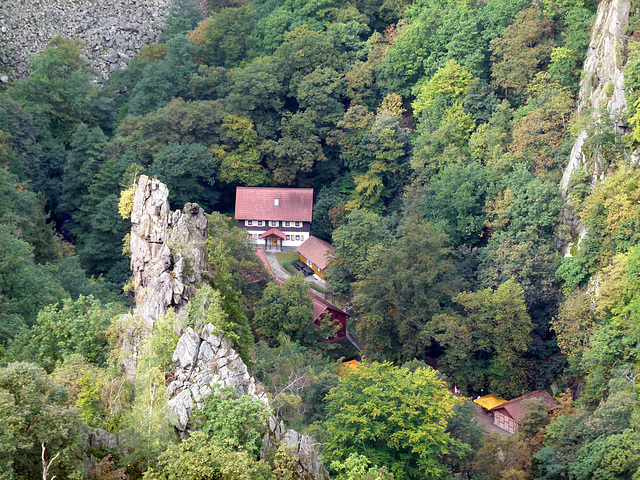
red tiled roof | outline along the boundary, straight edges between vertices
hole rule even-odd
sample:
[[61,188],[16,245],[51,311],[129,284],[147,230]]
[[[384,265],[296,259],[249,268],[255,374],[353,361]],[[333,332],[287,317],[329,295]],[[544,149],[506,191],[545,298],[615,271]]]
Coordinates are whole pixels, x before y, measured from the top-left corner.
[[266,257],[266,255],[264,251],[261,247],[257,247],[255,251],[256,255],[260,258],[268,272],[273,276],[274,274],[272,269]]
[[[278,188],[256,187],[236,187],[235,218],[239,220],[265,220],[288,221],[304,221],[308,222],[312,221],[313,193],[313,188]],[[279,206],[274,206],[277,198]]]
[[275,228],[271,228],[273,229],[268,230],[262,234],[262,238],[266,238],[270,236],[274,235],[282,239],[283,241],[285,238],[285,234],[279,230]]
[[318,318],[328,309],[334,310],[339,313],[342,313],[346,315],[346,313],[337,307],[316,294],[313,291],[309,290],[310,295],[311,293],[313,304],[313,319],[314,321]]
[[547,405],[549,409],[556,407],[557,403],[546,390],[541,390],[537,391],[531,392],[516,398],[491,409],[491,411],[497,411],[503,409],[518,423],[521,421],[527,409],[527,405],[524,400],[534,399],[538,399],[543,401]]
[[314,236],[309,236],[297,249],[298,252],[318,266],[320,269],[324,270],[328,263],[327,254],[331,252],[335,251],[335,247],[330,244],[329,243]]

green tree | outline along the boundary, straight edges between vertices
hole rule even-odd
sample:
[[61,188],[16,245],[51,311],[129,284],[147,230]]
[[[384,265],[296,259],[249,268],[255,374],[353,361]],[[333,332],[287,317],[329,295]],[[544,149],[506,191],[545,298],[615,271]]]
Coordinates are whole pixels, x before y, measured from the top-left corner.
[[195,431],[188,439],[171,446],[159,456],[157,468],[148,469],[143,478],[147,480],[204,480],[208,479],[225,480],[272,480],[271,470],[268,463],[261,460],[256,460],[244,450],[236,450],[229,446],[224,444],[210,442],[204,433]]
[[526,393],[528,374],[524,357],[528,350],[531,342],[530,334],[533,327],[525,305],[523,288],[512,280],[508,280],[495,290],[487,289],[476,292],[464,292],[455,297],[454,301],[463,308],[462,314],[440,314],[434,317],[432,324],[434,333],[433,338],[445,349],[445,353],[441,358],[443,368],[460,388],[470,388],[477,391],[486,387],[498,394],[514,397]]
[[256,305],[254,321],[255,328],[261,338],[265,339],[270,345],[277,345],[279,333],[284,333],[294,341],[299,341],[301,345],[312,346],[315,342],[324,338],[323,332],[313,322],[313,315],[312,300],[307,282],[299,276],[293,276],[283,283],[271,283],[265,290],[262,298]]
[[332,242],[335,247],[334,257],[327,270],[327,279],[334,290],[350,297],[351,285],[356,279],[365,274],[364,265],[368,257],[371,248],[386,241],[391,233],[385,227],[382,217],[374,213],[363,210],[354,210],[347,218],[346,223],[335,230],[332,236]]
[[5,343],[8,338],[12,338],[18,330],[19,325],[31,325],[35,322],[38,311],[47,305],[60,301],[65,295],[62,287],[50,273],[43,267],[35,264],[31,246],[11,233],[13,229],[10,225],[0,225],[0,301],[3,307],[0,315],[3,319],[2,339]]
[[179,208],[188,202],[196,202],[206,209],[211,209],[218,199],[219,193],[213,189],[216,181],[217,167],[211,152],[203,144],[189,144],[173,143],[164,147],[153,156],[153,162],[149,170],[151,174],[168,185],[170,193],[169,201],[175,207]]
[[59,200],[57,214],[59,218],[68,219],[79,214],[89,188],[100,168],[103,161],[103,151],[107,142],[107,138],[99,127],[90,128],[87,124],[80,124],[73,134],[61,180],[62,184],[62,193]]
[[415,101],[412,103],[412,107],[414,115],[418,116],[424,108],[429,107],[433,102],[435,96],[440,95],[444,95],[455,99],[465,94],[472,79],[472,75],[458,64],[455,60],[449,60],[444,67],[438,70],[429,81],[423,84],[418,90]]
[[190,93],[189,77],[197,71],[197,65],[194,60],[198,48],[188,39],[180,35],[168,41],[166,51],[166,55],[161,61],[149,63],[142,72],[142,77],[132,90],[129,105],[128,113],[132,115],[145,115],[168,104],[173,98],[186,96]]
[[326,397],[328,417],[317,427],[326,431],[328,439],[325,449],[325,458],[330,462],[347,460],[351,454],[362,454],[374,465],[388,468],[397,479],[440,478],[445,474],[445,468],[440,462],[442,455],[452,452],[464,453],[465,446],[453,440],[446,431],[446,425],[458,400],[449,394],[443,381],[439,380],[434,370],[428,367],[411,370],[406,367],[396,367],[388,363],[374,363],[364,363],[345,377]]
[[51,131],[55,136],[68,140],[78,124],[89,119],[89,104],[96,91],[97,87],[90,82],[91,73],[85,61],[81,57],[83,46],[79,41],[63,38],[58,36],[51,40],[46,48],[42,53],[31,60],[32,73],[17,85],[15,92],[16,97],[26,102],[33,110],[44,114],[49,118]]
[[188,37],[199,47],[202,60],[206,65],[230,67],[236,66],[242,61],[251,60],[254,40],[252,34],[255,21],[256,13],[251,7],[246,5],[236,8],[226,8],[214,13],[208,18],[199,24],[198,28],[189,33]]
[[262,443],[262,437],[267,427],[267,421],[270,415],[269,411],[262,402],[258,401],[247,395],[241,395],[232,387],[228,387],[210,393],[204,401],[202,409],[194,413],[194,425],[200,431],[207,435],[210,442],[226,445],[238,449],[242,449],[254,457],[258,456],[260,447]]
[[356,329],[368,346],[370,353],[379,352],[387,359],[406,361],[416,358],[424,358],[429,343],[425,341],[423,331],[433,315],[440,311],[446,300],[451,286],[448,278],[453,266],[446,235],[435,229],[431,224],[408,217],[398,229],[397,240],[385,246],[377,245],[366,252],[367,257],[362,266],[362,272],[354,286],[353,303],[360,315]]
[[[112,321],[115,317],[124,313],[122,306],[115,304],[102,305],[100,301],[91,296],[87,297],[81,296],[76,300],[66,299],[60,304],[48,305],[39,312],[35,324],[32,328],[32,333],[29,345],[21,345],[22,352],[14,351],[20,358],[29,359],[37,363],[49,372],[53,370],[57,362],[62,361],[71,354],[78,354],[91,363],[100,364],[105,363],[107,352],[107,331]],[[12,346],[15,351],[17,346]]]
[[415,194],[405,195],[406,211],[418,211],[423,218],[436,224],[442,224],[444,230],[448,235],[452,245],[457,246],[462,244],[473,245],[480,242],[485,223],[485,202],[489,187],[486,173],[480,164],[473,162],[465,166],[457,163],[445,165],[441,171],[431,178],[431,182],[424,186],[419,184],[415,185]]
[[[245,231],[239,228],[236,221],[231,218],[213,211],[209,216],[207,249],[209,262],[215,269],[213,276],[213,283],[218,289],[230,288],[238,293],[238,299],[246,309],[252,310],[255,304],[262,296],[263,291],[268,280],[272,278],[270,272],[256,254],[256,247],[252,240],[248,239]],[[230,287],[222,287],[222,283],[231,282]]]
[[314,122],[315,116],[309,112],[299,112],[292,115],[283,115],[282,120],[282,136],[277,140],[266,140],[263,144],[263,151],[266,157],[266,163],[271,173],[273,182],[280,185],[290,185],[301,182],[305,174],[312,172],[319,162],[327,161],[323,150],[321,138],[317,133],[317,127]]
[[123,256],[122,243],[123,239],[130,229],[129,223],[118,214],[118,206],[121,184],[125,172],[122,164],[112,157],[104,161],[89,187],[79,211],[74,214],[77,224],[76,231],[76,239],[78,254],[82,264],[91,275],[104,275],[105,283],[112,285],[123,285],[130,275],[129,258]]
[[301,431],[312,423],[325,417],[325,405],[323,401],[329,390],[338,384],[341,362],[335,362],[323,355],[320,349],[303,347],[297,342],[293,342],[284,334],[279,334],[278,339],[278,347],[272,348],[263,341],[259,342],[253,352],[254,375],[265,384],[273,414],[277,419],[283,419],[289,427]]
[[268,184],[269,178],[268,172],[261,162],[263,156],[260,147],[259,140],[252,121],[248,118],[234,115],[227,115],[223,121],[221,137],[224,143],[213,151],[214,157],[219,164],[219,178],[222,182],[247,186],[259,186]]
[[0,370],[0,413],[3,426],[3,440],[8,441],[0,446],[5,452],[0,472],[4,473],[3,478],[18,478],[28,480],[43,479],[43,463],[50,464],[49,475],[56,475],[63,478],[81,474],[80,450],[86,433],[77,409],[68,407],[66,390],[54,384],[40,367],[29,363],[12,363]]
[[333,478],[337,480],[394,480],[395,476],[384,467],[370,466],[371,461],[365,456],[353,452],[344,462],[336,461],[332,462],[331,468],[339,474]]
[[521,94],[525,89],[534,75],[548,64],[555,42],[553,35],[553,22],[539,8],[531,7],[517,13],[513,24],[505,29],[500,38],[496,38],[492,43],[491,48],[495,62],[492,66],[493,81],[496,86],[502,88],[505,93]]
[[344,107],[340,99],[343,93],[344,89],[342,76],[332,68],[316,68],[315,70],[302,78],[296,85],[295,96],[300,109],[309,112],[320,136],[324,137],[332,126],[333,126],[344,116]]
[[466,150],[469,139],[476,126],[470,114],[466,113],[460,103],[456,103],[444,111],[441,120],[434,129],[429,128],[429,124],[424,124],[419,128],[420,134],[415,140],[414,150],[411,161],[411,166],[418,175],[429,176],[442,168],[448,162],[466,162]]
[[[142,472],[148,468],[150,460],[156,458],[175,441],[175,433],[169,413],[166,397],[167,384],[165,378],[166,374],[173,367],[172,356],[179,339],[176,329],[177,315],[171,310],[166,314],[161,316],[155,321],[151,335],[144,340],[141,346],[134,384],[133,402],[127,406],[125,415],[122,421],[122,436],[124,448],[124,460],[135,470]],[[118,329],[144,329],[142,319],[127,315],[115,322],[112,328],[113,334],[117,334]]]

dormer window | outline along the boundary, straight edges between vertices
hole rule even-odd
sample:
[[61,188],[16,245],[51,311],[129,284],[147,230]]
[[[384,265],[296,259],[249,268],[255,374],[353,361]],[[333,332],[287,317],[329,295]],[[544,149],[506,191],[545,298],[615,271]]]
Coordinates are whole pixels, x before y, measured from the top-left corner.
[[279,199],[277,198],[275,199],[274,200],[274,207],[278,207],[279,205]]

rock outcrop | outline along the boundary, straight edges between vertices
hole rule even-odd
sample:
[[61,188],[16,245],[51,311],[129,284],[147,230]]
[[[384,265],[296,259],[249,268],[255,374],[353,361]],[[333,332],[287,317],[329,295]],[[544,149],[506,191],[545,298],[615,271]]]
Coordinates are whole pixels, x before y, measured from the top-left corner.
[[[197,204],[187,203],[181,211],[170,212],[167,187],[159,181],[141,175],[135,191],[131,216],[131,236],[130,240],[131,266],[136,304],[135,311],[120,323],[127,327],[123,333],[124,367],[130,378],[134,377],[142,341],[152,332],[156,319],[172,307],[184,323],[187,304],[209,269],[206,253],[207,218],[204,212]],[[167,390],[169,408],[177,430],[186,435],[190,419],[195,409],[202,408],[204,398],[215,389],[221,387],[232,387],[241,395],[247,395],[269,407],[269,402],[263,385],[254,378],[230,341],[210,323],[196,330],[190,327],[182,333],[172,357],[174,364],[173,379]],[[294,430],[285,430],[283,424],[273,417],[268,420],[268,429],[263,442],[263,454],[283,443],[289,446],[294,456],[297,479],[316,480],[329,478],[323,467],[312,437],[300,434]],[[101,444],[111,440],[95,435],[94,442]]]
[[196,204],[187,203],[182,210],[170,211],[167,187],[159,181],[141,175],[135,194],[131,216],[131,236],[130,240],[131,266],[136,303],[135,314],[143,319],[146,326],[150,331],[156,318],[167,312],[171,306],[180,316],[194,291],[196,285],[202,282],[202,277],[208,270],[206,244],[208,219],[203,209]]
[[[625,64],[628,40],[626,34],[629,24],[630,2],[621,0],[604,0],[599,5],[586,58],[583,65],[577,109],[579,114],[591,114],[591,124],[598,121],[602,113],[608,114],[613,120],[618,120],[626,108],[625,92],[623,68]],[[587,135],[586,128],[578,136],[572,150],[569,161],[562,178],[561,186],[563,193],[567,192],[571,174],[586,162],[582,150]],[[601,173],[596,165],[596,176]]]
[[105,79],[112,71],[125,67],[131,58],[145,46],[158,39],[162,31],[167,14],[174,0],[105,0],[98,2],[94,0],[3,0],[0,4],[0,61],[12,78],[21,78],[27,75],[29,57],[40,53],[55,35],[79,40],[86,45],[85,54],[90,66]]
[[261,402],[268,408],[269,403],[263,387],[249,372],[246,365],[234,349],[231,342],[222,334],[216,333],[213,325],[207,324],[200,333],[196,333],[192,328],[188,328],[181,337],[173,355],[174,369],[174,379],[168,388],[170,410],[175,420],[175,425],[178,430],[185,431],[193,410],[202,407],[202,400],[216,387],[231,387],[237,390],[240,395],[248,395]]
[[208,268],[206,245],[208,219],[203,209],[196,204],[187,203],[182,210],[170,211],[167,186],[159,181],[141,175],[135,192],[131,218],[130,251],[131,255],[132,287],[135,294],[136,307],[129,321],[122,322],[131,326],[123,339],[124,349],[131,354],[125,355],[124,366],[129,378],[134,376],[142,340],[149,335],[158,316],[165,314],[171,307],[182,319],[187,304]]
[[[199,334],[189,327],[181,337],[173,354],[174,370],[174,379],[168,387],[169,405],[176,429],[186,434],[188,423],[194,410],[201,408],[205,397],[217,388],[232,387],[241,395],[248,395],[269,409],[269,401],[262,384],[251,375],[246,365],[225,336],[216,332],[213,325],[207,323]],[[268,430],[263,439],[262,455],[283,443],[288,446],[295,459],[295,467],[297,478],[310,480],[327,479],[328,475],[322,464],[313,438],[291,429],[285,430],[283,423],[272,417],[268,420]]]
[[[616,123],[622,134],[626,126],[619,121],[626,108],[625,90],[623,68],[626,61],[628,46],[627,30],[629,26],[630,2],[622,0],[604,0],[599,5],[586,58],[584,62],[577,107],[579,113],[590,117],[586,128],[577,136],[561,181],[561,189],[564,195],[567,195],[571,174],[587,162],[583,151],[583,147],[588,135],[588,128],[600,121],[603,114],[608,116]],[[576,235],[578,245],[586,233],[583,226],[577,224],[569,206],[566,210],[565,223],[571,226]],[[591,159],[593,164],[591,173],[594,185],[603,173],[605,167],[601,159]],[[565,256],[571,256],[572,243],[565,247]]]

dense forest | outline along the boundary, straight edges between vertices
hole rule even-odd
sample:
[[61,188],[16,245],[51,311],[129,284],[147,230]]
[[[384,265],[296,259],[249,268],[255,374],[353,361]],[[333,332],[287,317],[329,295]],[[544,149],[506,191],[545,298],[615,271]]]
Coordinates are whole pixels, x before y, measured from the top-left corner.
[[[580,78],[598,5],[595,0],[208,0],[205,8],[188,0],[175,0],[161,38],[100,84],[87,66],[80,42],[58,37],[30,61],[31,75],[0,87],[0,479],[293,479],[290,454],[281,449],[259,457],[263,426],[269,414],[318,440],[330,478],[377,480],[438,478],[583,480],[640,479],[640,437],[636,379],[640,337],[640,172],[633,165],[640,139],[640,40],[634,33],[638,2],[632,1],[628,56],[624,60],[627,110],[621,119],[605,114],[588,127],[584,165],[574,172],[565,197],[559,183],[576,137],[595,112],[576,112]],[[175,315],[164,315],[143,347],[136,380],[124,376],[118,355],[120,320],[132,307],[127,237],[130,227],[121,199],[143,173],[168,184],[172,209],[194,201],[210,213],[208,255],[216,270],[193,303],[205,304],[270,395],[271,413],[226,389],[210,394],[182,439],[172,428],[163,394],[178,336]],[[326,277],[336,302],[349,310],[351,326],[366,345],[360,367],[345,376],[338,355],[309,325],[312,304],[304,282],[254,282],[267,277],[247,238],[232,219],[236,186],[314,187],[312,233],[337,247]],[[554,394],[560,406],[552,411],[533,403],[516,435],[485,435],[473,421],[470,399],[490,392],[508,399],[543,388]],[[97,429],[119,436],[120,448],[86,450],[86,432]],[[465,396],[453,397],[446,390],[454,385]]]

